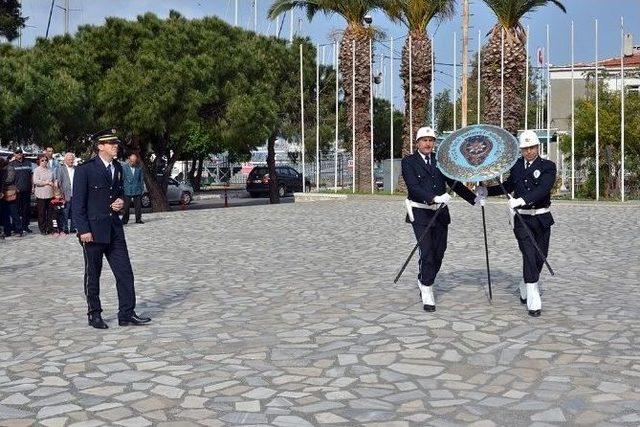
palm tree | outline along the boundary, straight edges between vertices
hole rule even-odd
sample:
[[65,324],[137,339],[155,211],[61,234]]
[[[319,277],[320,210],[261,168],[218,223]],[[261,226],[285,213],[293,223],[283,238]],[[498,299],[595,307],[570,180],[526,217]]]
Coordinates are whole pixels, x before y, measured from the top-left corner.
[[484,46],[482,54],[482,73],[483,83],[486,87],[485,106],[484,116],[487,123],[501,125],[501,66],[502,34],[504,30],[504,128],[512,133],[516,133],[524,113],[523,97],[525,73],[527,65],[525,48],[526,42],[526,33],[519,20],[526,14],[546,5],[553,3],[566,13],[566,9],[560,1],[556,0],[483,0],[496,16],[498,21],[491,31],[488,43]]
[[[409,34],[403,46],[400,76],[403,82],[405,110],[405,120],[403,124],[403,156],[411,153],[411,141],[413,137],[410,133],[411,128],[415,131],[427,122],[427,105],[431,95],[431,83],[433,68],[431,61],[432,42],[426,33],[426,29],[430,21],[434,18],[446,19],[452,16],[455,10],[456,0],[389,0],[384,8],[385,12],[393,22],[400,22],[407,27]],[[410,86],[409,52],[411,52],[411,77],[412,89]],[[411,104],[413,110],[412,115],[408,112]],[[413,124],[408,120],[411,116]]]
[[[268,18],[274,19],[281,14],[295,8],[304,8],[310,21],[316,13],[321,11],[328,15],[337,14],[343,17],[347,22],[347,26],[342,36],[339,53],[340,71],[345,98],[345,104],[349,124],[353,123],[352,110],[353,95],[355,92],[355,141],[356,161],[354,170],[357,190],[366,192],[371,190],[370,141],[370,67],[369,42],[374,34],[374,29],[365,25],[364,19],[367,14],[383,4],[385,0],[274,0],[268,12]],[[355,40],[355,89],[352,82],[352,45]]]

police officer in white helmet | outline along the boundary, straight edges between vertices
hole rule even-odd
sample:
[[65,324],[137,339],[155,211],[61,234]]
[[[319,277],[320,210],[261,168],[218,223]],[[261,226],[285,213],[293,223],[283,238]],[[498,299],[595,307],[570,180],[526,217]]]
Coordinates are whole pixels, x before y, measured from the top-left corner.
[[535,317],[540,317],[542,304],[538,286],[540,273],[544,265],[544,261],[532,242],[522,221],[526,223],[545,258],[548,253],[551,226],[555,223],[550,211],[551,194],[556,178],[556,166],[554,162],[541,158],[539,154],[539,140],[535,132],[531,130],[525,130],[519,137],[519,146],[521,150],[522,156],[511,169],[508,177],[502,186],[479,187],[476,194],[480,197],[503,195],[503,187],[509,196],[509,207],[513,210],[517,209],[520,215],[516,216],[513,223],[514,231],[523,259],[523,282],[519,283],[520,301],[527,304],[529,315]]
[[407,187],[408,194],[405,203],[407,210],[407,222],[411,222],[416,239],[420,239],[437,210],[442,207],[431,228],[420,242],[420,251],[418,285],[424,310],[428,312],[435,312],[435,300],[432,287],[442,263],[447,244],[448,225],[450,221],[450,214],[447,206],[451,198],[446,190],[446,184],[473,206],[476,200],[476,195],[462,184],[443,175],[437,166],[434,150],[436,138],[434,130],[429,127],[421,127],[416,134],[415,152],[406,156],[402,160],[402,175]]

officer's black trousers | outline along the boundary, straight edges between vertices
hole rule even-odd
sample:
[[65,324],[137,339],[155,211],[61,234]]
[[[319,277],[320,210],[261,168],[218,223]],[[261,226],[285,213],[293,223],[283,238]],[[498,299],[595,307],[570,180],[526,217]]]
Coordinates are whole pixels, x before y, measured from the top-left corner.
[[88,315],[100,314],[102,310],[99,295],[100,287],[99,283],[102,268],[103,256],[106,258],[115,277],[119,304],[118,319],[127,319],[133,315],[136,302],[134,284],[134,278],[124,234],[112,229],[110,244],[92,242],[83,244],[83,249],[85,265],[84,288],[88,306]]
[[[440,223],[437,220],[432,226],[420,243],[419,273],[418,278],[423,285],[430,286],[434,283],[436,275],[439,272],[447,245],[448,226]],[[422,224],[412,223],[413,228],[416,239],[420,239],[427,226]]]
[[[515,217],[515,222],[514,231],[523,259],[523,278],[525,283],[534,283],[538,282],[540,273],[544,265],[544,261],[532,243],[530,238],[519,217]],[[539,218],[541,217],[533,216],[521,215],[528,226],[538,246],[546,258],[548,253],[551,227]]]

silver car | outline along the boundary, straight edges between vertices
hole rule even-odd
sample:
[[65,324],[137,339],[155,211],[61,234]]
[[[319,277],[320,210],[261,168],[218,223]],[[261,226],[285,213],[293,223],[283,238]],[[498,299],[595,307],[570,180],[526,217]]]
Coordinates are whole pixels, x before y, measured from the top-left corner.
[[[187,182],[179,182],[172,178],[169,178],[167,188],[167,199],[170,204],[178,204],[189,205],[191,202],[193,197],[194,191],[193,187]],[[142,205],[145,209],[151,206],[150,198],[145,185],[145,191],[141,199]]]

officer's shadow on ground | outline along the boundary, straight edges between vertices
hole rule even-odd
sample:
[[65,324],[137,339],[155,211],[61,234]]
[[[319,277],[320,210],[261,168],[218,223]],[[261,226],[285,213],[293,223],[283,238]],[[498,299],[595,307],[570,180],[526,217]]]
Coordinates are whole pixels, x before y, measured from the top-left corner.
[[[139,302],[136,308],[137,312],[149,315],[152,319],[166,317],[165,313],[175,312],[177,317],[185,312],[179,308],[181,304],[188,300],[200,287],[199,285],[193,285],[188,288],[182,288],[169,290],[159,294],[147,295],[138,297]],[[142,283],[140,287],[146,287]]]
[[[489,298],[487,269],[466,269],[460,273],[443,274],[442,280],[436,279],[436,293],[441,296],[450,293],[463,292],[463,290],[472,290],[482,289],[487,299]],[[511,271],[507,271],[498,269],[491,269],[492,295],[504,293],[516,295],[519,291],[519,284],[522,280],[522,276]]]

